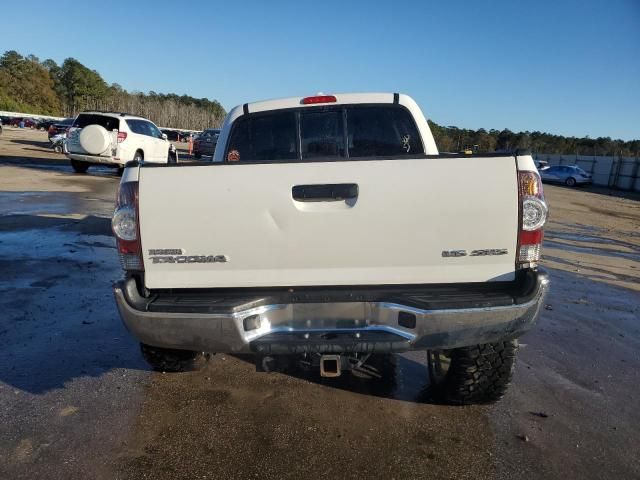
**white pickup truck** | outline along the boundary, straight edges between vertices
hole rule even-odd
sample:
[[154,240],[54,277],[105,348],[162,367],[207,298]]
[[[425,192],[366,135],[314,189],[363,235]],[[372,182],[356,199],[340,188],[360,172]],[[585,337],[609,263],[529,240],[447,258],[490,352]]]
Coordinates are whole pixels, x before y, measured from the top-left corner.
[[243,104],[227,114],[211,164],[173,164],[129,163],[123,176],[112,223],[125,276],[113,289],[124,325],[140,340],[144,356],[154,368],[165,371],[194,368],[204,352],[255,354],[258,370],[274,370],[300,363],[329,377],[363,370],[376,356],[411,350],[425,350],[433,385],[445,401],[460,404],[493,402],[502,396],[512,376],[518,338],[536,321],[548,287],[547,274],[537,266],[547,213],[540,179],[530,154],[439,154],[426,120],[416,103],[406,94],[362,94],[320,95]]

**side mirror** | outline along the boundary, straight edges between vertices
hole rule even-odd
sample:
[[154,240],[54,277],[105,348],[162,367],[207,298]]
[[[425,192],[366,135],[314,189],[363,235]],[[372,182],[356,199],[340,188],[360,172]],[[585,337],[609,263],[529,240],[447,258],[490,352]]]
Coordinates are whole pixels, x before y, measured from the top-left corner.
[[167,134],[163,133],[162,133],[161,137],[163,140],[167,140],[168,138]]

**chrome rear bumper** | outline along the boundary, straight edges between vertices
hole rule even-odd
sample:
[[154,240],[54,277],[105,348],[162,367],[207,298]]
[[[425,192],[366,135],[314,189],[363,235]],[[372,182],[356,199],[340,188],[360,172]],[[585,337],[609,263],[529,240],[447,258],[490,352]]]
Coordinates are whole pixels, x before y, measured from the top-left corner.
[[131,333],[142,342],[152,346],[223,353],[239,353],[278,354],[312,352],[328,353],[349,352],[395,352],[420,349],[448,349],[518,337],[529,329],[536,320],[549,286],[548,277],[544,271],[534,272],[536,280],[520,304],[516,298],[510,305],[474,308],[421,309],[396,303],[369,301],[270,304],[228,313],[194,313],[147,311],[132,279],[120,281],[114,287],[114,294],[122,320]]

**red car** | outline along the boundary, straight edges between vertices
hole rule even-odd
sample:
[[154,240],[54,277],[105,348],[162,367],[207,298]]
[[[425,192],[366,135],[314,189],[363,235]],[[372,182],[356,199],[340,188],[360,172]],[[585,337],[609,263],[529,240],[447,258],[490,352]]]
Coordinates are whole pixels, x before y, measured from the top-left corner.
[[22,122],[24,122],[24,127],[27,128],[35,128],[37,124],[37,122],[29,118],[15,118],[11,121],[10,125],[14,126],[15,127],[19,127]]

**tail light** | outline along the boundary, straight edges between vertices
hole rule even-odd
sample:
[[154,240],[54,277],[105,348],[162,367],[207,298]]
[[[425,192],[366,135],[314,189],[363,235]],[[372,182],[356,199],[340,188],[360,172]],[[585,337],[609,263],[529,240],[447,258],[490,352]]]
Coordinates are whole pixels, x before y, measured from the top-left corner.
[[124,142],[125,141],[127,137],[127,133],[125,132],[118,132],[117,135],[117,142],[120,143]]
[[336,97],[331,95],[315,95],[317,96],[306,97],[302,99],[302,104],[306,105],[311,104],[329,103],[333,103],[337,102]]
[[116,238],[118,251],[122,268],[128,271],[144,271],[138,217],[139,212],[138,203],[138,182],[125,182],[120,185],[117,195],[116,206],[112,220],[112,230]]
[[531,171],[518,171],[519,204],[520,214],[516,263],[516,268],[526,268],[536,266],[540,258],[543,238],[543,228],[546,222],[548,214],[548,208],[544,200],[542,182],[537,172]]

